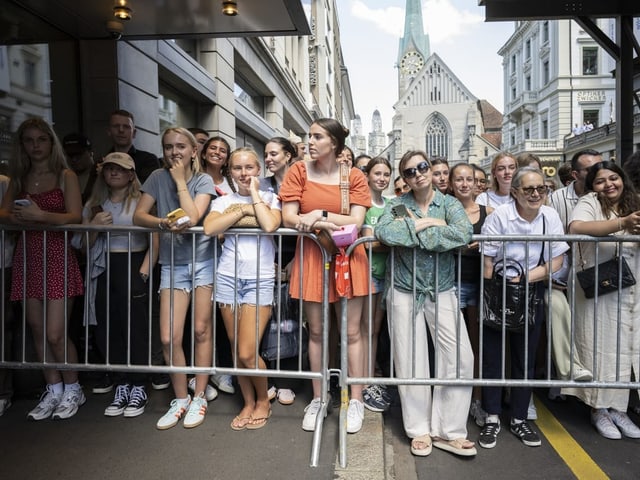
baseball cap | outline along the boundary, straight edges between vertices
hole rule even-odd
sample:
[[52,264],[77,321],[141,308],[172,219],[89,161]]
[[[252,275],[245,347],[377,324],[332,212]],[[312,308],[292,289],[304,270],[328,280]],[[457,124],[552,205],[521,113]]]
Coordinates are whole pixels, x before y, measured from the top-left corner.
[[62,143],[64,149],[66,153],[70,155],[79,154],[85,151],[91,150],[91,143],[89,139],[85,136],[81,134],[76,133],[72,133],[67,135],[63,138]]
[[112,152],[105,156],[102,162],[103,165],[108,163],[112,163],[118,165],[122,168],[135,171],[135,165],[134,161],[131,156],[125,153],[117,152]]

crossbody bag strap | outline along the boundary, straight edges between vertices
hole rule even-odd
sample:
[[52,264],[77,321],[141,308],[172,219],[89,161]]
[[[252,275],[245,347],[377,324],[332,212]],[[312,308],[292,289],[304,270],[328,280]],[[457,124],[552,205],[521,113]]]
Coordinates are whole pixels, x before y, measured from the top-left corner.
[[[543,239],[542,243],[542,247],[538,263],[538,266],[543,265],[544,265],[544,258],[545,242]],[[543,230],[542,235],[544,236],[546,232],[546,219],[544,215],[542,215],[543,219]]]
[[341,215],[348,215],[350,210],[349,193],[349,189],[350,185],[349,181],[350,167],[345,163],[340,163],[340,180],[341,202]]

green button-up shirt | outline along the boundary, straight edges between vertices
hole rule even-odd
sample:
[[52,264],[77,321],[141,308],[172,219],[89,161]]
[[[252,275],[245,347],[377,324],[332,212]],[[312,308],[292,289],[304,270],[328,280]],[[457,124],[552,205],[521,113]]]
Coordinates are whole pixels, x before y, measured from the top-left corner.
[[[455,286],[455,273],[454,250],[469,243],[473,232],[473,228],[461,204],[455,197],[443,194],[436,190],[427,214],[423,214],[416,203],[412,192],[407,193],[388,202],[382,215],[379,219],[375,229],[375,236],[383,243],[394,248],[387,261],[386,289],[391,288],[392,261],[393,263],[393,288],[409,293],[414,292],[414,275],[415,281],[416,302],[419,307],[423,304],[427,294],[434,302],[436,290],[441,293]],[[428,217],[442,219],[446,222],[447,226],[432,226],[417,233],[414,220],[408,217],[396,219],[391,212],[392,206],[403,203],[417,218]],[[414,250],[416,255],[415,272],[413,258]],[[436,289],[436,261],[438,272]]]

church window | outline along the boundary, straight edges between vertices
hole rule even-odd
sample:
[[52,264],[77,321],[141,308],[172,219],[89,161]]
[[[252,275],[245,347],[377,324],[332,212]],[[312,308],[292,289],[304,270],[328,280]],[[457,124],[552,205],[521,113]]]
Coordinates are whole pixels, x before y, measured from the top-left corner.
[[444,157],[448,157],[448,153],[449,135],[447,127],[439,116],[435,116],[428,124],[426,130],[426,152],[430,157],[435,156]]

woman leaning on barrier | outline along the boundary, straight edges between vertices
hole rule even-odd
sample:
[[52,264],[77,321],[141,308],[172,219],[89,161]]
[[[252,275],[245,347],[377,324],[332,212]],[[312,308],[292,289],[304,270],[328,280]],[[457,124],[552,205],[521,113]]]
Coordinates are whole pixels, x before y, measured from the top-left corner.
[[[23,301],[26,308],[26,320],[31,329],[39,362],[78,363],[77,348],[66,334],[67,320],[64,315],[72,311],[73,297],[83,294],[82,278],[75,255],[62,231],[27,230],[29,225],[39,226],[76,224],[81,222],[82,202],[77,176],[67,165],[61,145],[51,126],[41,118],[32,118],[23,122],[16,133],[9,165],[11,182],[2,202],[0,221],[16,224],[26,229],[23,236],[18,237],[13,259],[11,301]],[[28,418],[34,420],[71,418],[85,401],[76,371],[45,368],[44,375],[47,385],[38,405],[28,413]]]
[[[275,256],[275,244],[273,236],[239,235],[225,234],[224,246],[216,272],[215,300],[219,305],[227,333],[233,349],[238,348],[234,355],[240,368],[266,370],[266,364],[260,355],[256,356],[256,351],[270,317],[273,300],[275,272],[273,260]],[[204,232],[210,236],[222,234],[245,218],[251,218],[251,223],[267,232],[274,232],[280,225],[281,220],[280,203],[275,193],[259,189],[260,162],[255,151],[243,147],[232,151],[229,161],[230,174],[238,189],[236,193],[219,197],[212,202],[211,209],[204,222]],[[267,391],[267,378],[263,376],[241,376],[237,377],[245,405],[231,423],[231,428],[237,431],[246,429],[253,430],[264,427],[272,414]]]
[[[594,380],[605,382],[630,382],[632,372],[637,382],[640,375],[640,317],[637,310],[640,305],[640,290],[637,285],[598,296],[596,305],[595,298],[587,299],[581,287],[577,283],[575,301],[575,347],[586,368],[593,368]],[[607,161],[592,165],[587,175],[585,185],[589,193],[581,197],[573,211],[569,228],[571,234],[619,237],[630,234],[636,235],[640,234],[640,200],[627,174],[613,162]],[[564,388],[563,393],[574,395],[591,407],[591,421],[603,438],[620,439],[622,435],[632,438],[640,438],[640,429],[631,420],[626,413],[629,401],[629,389],[600,388]],[[597,248],[599,254],[597,260],[600,264],[615,257],[617,252],[626,259],[635,277],[640,271],[640,251],[636,242],[601,242],[581,242],[576,245],[576,272],[595,265]],[[597,341],[594,345],[594,333]]]
[[[312,160],[295,162],[289,169],[280,190],[284,226],[303,232],[312,232],[321,229],[331,232],[338,229],[341,225],[356,224],[358,228],[362,226],[367,209],[372,201],[365,176],[359,169],[351,169],[349,176],[349,214],[341,214],[340,167],[336,159],[343,148],[348,131],[335,119],[322,118],[317,120],[310,126],[309,139],[309,153]],[[303,242],[299,242],[293,264],[290,282],[292,298],[303,298],[303,306],[309,327],[309,343],[308,354],[312,371],[320,372],[322,364],[322,324],[323,278],[324,260],[320,248],[308,238]],[[358,245],[350,256],[350,275],[352,282],[352,293],[347,302],[347,323],[349,375],[360,378],[363,373],[363,355],[360,322],[364,301],[369,292],[368,277],[368,262],[364,246]],[[354,433],[361,429],[364,416],[362,385],[353,384],[351,388],[351,395],[347,415],[347,432]],[[313,379],[313,400],[305,409],[302,428],[307,431],[314,431],[317,416],[321,409],[321,382]],[[339,299],[336,289],[334,272],[335,256],[331,262],[328,290],[329,302],[336,303]]]
[[[459,313],[455,290],[454,269],[454,250],[471,242],[472,227],[460,202],[452,196],[444,195],[432,187],[431,168],[425,152],[409,151],[400,159],[399,170],[412,191],[389,201],[375,228],[375,235],[382,243],[394,247],[387,260],[386,294],[388,318],[394,351],[394,361],[397,377],[403,379],[429,379],[429,366],[427,332],[427,326],[435,343],[436,377],[440,379],[473,378],[473,354],[467,331]],[[434,386],[432,395],[430,385],[400,385],[399,389],[405,432],[411,439],[411,452],[419,457],[429,455],[433,446],[464,456],[476,455],[474,443],[468,440],[466,426],[472,391],[471,386]]]
[[[528,327],[528,338],[523,332],[506,332],[506,339],[510,346],[511,378],[532,380],[534,376],[535,357],[543,321],[542,295],[545,281],[549,275],[549,270],[555,273],[562,265],[563,255],[569,248],[565,242],[549,242],[535,241],[529,242],[527,257],[526,241],[486,241],[480,246],[484,259],[484,276],[486,280],[492,278],[494,263],[504,260],[506,265],[517,262],[528,275],[529,288],[534,289],[537,305],[534,316],[534,323]],[[558,213],[545,205],[547,190],[543,173],[535,167],[523,167],[514,174],[510,191],[514,201],[496,208],[492,214],[488,215],[482,228],[482,235],[562,235],[564,231]],[[528,446],[539,446],[542,441],[527,421],[527,411],[531,395],[531,387],[512,387],[510,398],[510,431]],[[482,391],[482,401],[487,417],[479,438],[479,444],[484,448],[494,448],[501,428],[500,417],[502,410],[502,387],[484,387]],[[482,348],[483,354],[483,379],[502,379],[502,354],[508,346],[502,342],[502,331],[484,327]],[[508,282],[518,282],[522,279],[509,268],[506,273]]]
[[[201,172],[201,165],[197,157],[197,140],[186,128],[172,127],[164,131],[162,137],[163,159],[164,168],[155,170],[141,187],[143,193],[134,213],[134,223],[145,228],[160,228],[159,262],[161,267],[160,280],[160,333],[166,365],[186,367],[186,358],[183,346],[183,339],[186,316],[193,294],[193,318],[195,367],[211,367],[212,357],[212,300],[214,243],[207,235],[181,233],[191,226],[201,224],[215,191],[211,177]],[[208,374],[196,375],[193,400],[188,393],[188,381],[185,373],[172,373],[170,377],[176,399],[171,401],[170,408],[157,422],[156,427],[161,430],[172,428],[184,417],[184,428],[194,428],[204,421],[208,405],[206,400],[213,400],[218,392],[209,395]]]

